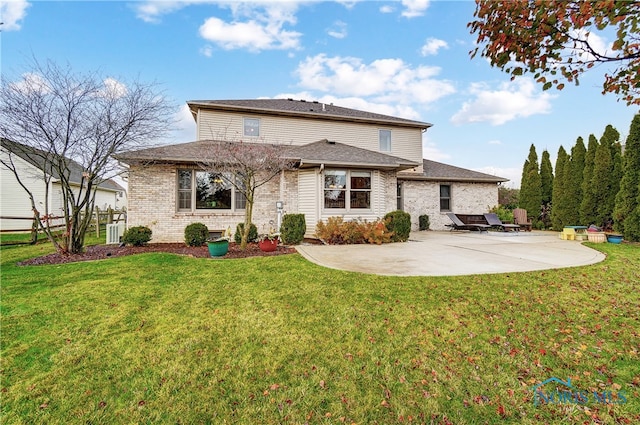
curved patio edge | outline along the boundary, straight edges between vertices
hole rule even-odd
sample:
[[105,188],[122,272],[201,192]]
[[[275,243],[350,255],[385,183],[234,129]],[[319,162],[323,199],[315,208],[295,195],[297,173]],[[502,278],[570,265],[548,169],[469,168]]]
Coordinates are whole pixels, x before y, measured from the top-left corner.
[[587,247],[576,241],[567,241],[558,239],[557,232],[484,232],[453,232],[425,231],[412,233],[408,242],[379,245],[302,245],[297,247],[298,252],[309,261],[324,267],[335,269],[372,274],[396,276],[446,276],[522,272],[582,266],[602,262],[606,257],[603,253]]

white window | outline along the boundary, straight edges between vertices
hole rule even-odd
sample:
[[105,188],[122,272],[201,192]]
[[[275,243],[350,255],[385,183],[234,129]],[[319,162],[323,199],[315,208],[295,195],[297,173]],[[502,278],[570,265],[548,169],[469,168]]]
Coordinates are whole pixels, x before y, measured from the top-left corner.
[[244,136],[251,137],[260,137],[260,119],[254,118],[243,118],[243,128],[244,128],[243,132]]
[[391,131],[389,130],[379,130],[379,150],[385,152],[390,152],[391,150]]
[[371,171],[341,170],[325,170],[324,175],[324,209],[358,210],[371,209]]
[[241,210],[245,208],[246,204],[246,200],[241,191],[236,190],[231,181],[232,175],[226,174],[194,170],[178,170],[178,203],[177,207],[178,211],[215,210]]

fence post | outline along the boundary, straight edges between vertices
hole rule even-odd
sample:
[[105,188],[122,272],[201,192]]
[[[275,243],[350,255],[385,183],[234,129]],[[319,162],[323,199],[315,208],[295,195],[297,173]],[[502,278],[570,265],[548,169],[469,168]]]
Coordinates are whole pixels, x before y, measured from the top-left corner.
[[38,217],[36,213],[34,211],[34,216],[32,224],[31,237],[30,244],[34,246],[37,242],[38,236],[38,227],[39,229],[38,222]]
[[100,235],[100,227],[99,212],[99,208],[97,207],[95,207],[96,219],[96,235],[99,239]]

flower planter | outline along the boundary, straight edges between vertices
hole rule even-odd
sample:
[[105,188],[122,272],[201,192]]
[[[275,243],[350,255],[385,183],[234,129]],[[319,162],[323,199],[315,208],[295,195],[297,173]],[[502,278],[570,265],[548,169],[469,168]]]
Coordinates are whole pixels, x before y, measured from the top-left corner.
[[623,236],[622,235],[614,234],[608,234],[607,237],[607,241],[610,243],[619,244],[622,242],[623,238]]
[[226,255],[228,251],[229,247],[229,240],[219,240],[217,241],[209,241],[207,242],[209,253],[211,257],[220,257]]
[[265,239],[258,242],[258,244],[259,248],[264,252],[272,252],[276,250],[278,245],[278,239],[271,240],[267,239]]
[[602,243],[607,242],[607,239],[605,234],[600,232],[588,232],[588,241],[594,243]]

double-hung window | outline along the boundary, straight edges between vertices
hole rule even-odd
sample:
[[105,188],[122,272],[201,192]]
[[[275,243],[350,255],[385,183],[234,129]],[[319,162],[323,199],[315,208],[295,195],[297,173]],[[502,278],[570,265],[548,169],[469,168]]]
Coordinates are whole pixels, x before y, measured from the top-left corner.
[[441,184],[440,187],[440,210],[443,211],[451,211],[451,185]]
[[246,137],[260,137],[260,119],[256,118],[243,118],[243,135]]
[[218,173],[195,170],[178,170],[178,211],[219,210],[241,210],[245,208],[246,201],[242,192],[237,190],[231,182],[233,175],[226,173]]
[[390,152],[391,150],[391,130],[379,130],[379,150],[382,152]]
[[371,209],[371,171],[342,170],[325,170],[324,175],[324,209],[331,209],[356,210]]

